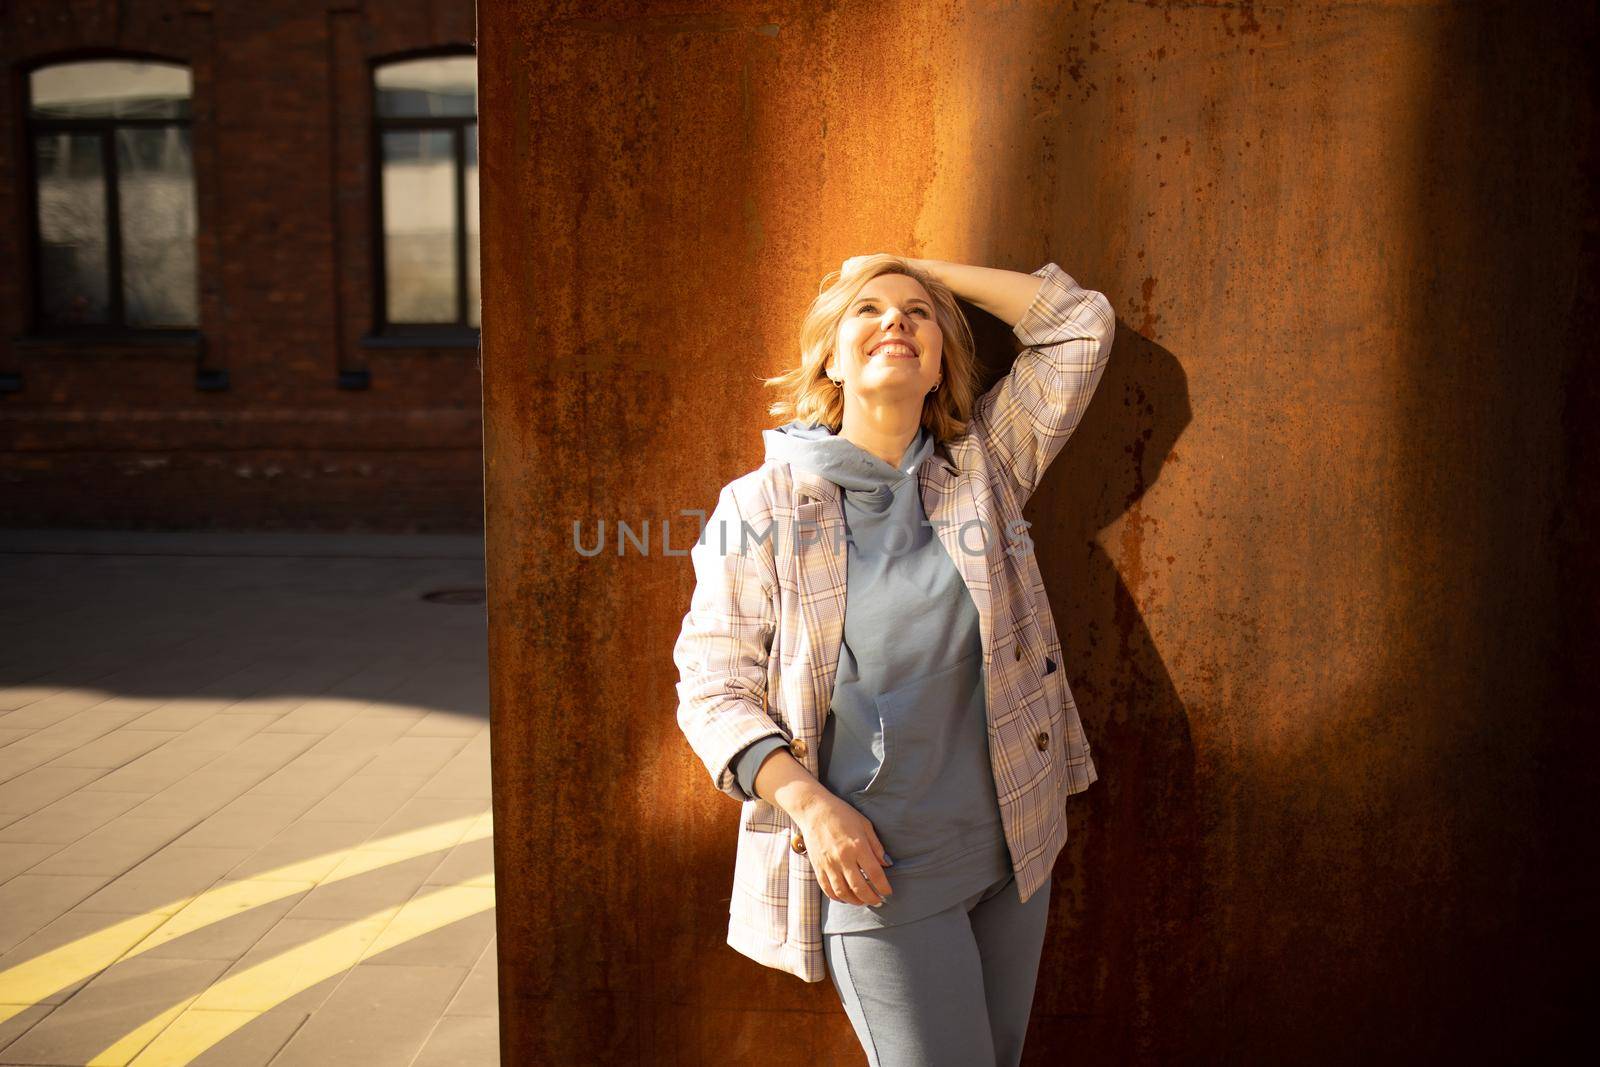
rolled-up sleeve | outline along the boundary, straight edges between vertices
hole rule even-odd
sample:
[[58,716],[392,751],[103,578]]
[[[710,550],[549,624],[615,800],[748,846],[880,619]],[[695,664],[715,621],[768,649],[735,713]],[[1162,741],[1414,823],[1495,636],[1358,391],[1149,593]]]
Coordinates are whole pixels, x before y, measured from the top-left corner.
[[1013,332],[1025,346],[1009,372],[977,401],[971,428],[998,468],[1009,477],[1021,503],[1033,494],[1046,470],[1078,426],[1104,372],[1115,335],[1115,314],[1105,294],[1084,288],[1053,261],[1031,273],[1043,282]]
[[734,761],[735,775],[741,789],[752,797],[757,796],[754,784],[757,773],[767,756],[778,749],[787,747],[789,741],[780,734],[775,734],[755,742],[744,749]]
[[[782,729],[765,711],[768,660],[775,624],[776,576],[768,543],[740,537],[743,521],[730,488],[724,488],[699,540],[689,551],[696,582],[672,657],[679,671],[677,722],[693,750],[703,762],[718,789],[741,802],[754,798],[731,764],[742,751],[764,737],[784,735]],[[728,530],[725,542],[719,531]]]

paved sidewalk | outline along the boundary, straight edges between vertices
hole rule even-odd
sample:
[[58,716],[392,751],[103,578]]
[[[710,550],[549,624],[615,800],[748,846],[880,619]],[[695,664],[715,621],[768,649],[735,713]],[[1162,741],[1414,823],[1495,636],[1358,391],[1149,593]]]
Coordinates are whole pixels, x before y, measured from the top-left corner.
[[0,1064],[481,1065],[498,1064],[482,538],[0,530]]

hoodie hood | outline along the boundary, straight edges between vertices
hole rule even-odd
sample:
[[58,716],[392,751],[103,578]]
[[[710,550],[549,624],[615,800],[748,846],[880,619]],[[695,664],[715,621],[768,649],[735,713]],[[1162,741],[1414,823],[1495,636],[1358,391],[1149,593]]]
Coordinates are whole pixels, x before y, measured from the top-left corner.
[[767,459],[780,461],[816,473],[844,489],[846,502],[873,511],[882,511],[891,504],[895,487],[905,479],[913,477],[934,446],[932,434],[924,427],[919,427],[896,468],[818,423],[807,423],[796,420],[778,428],[763,431]]

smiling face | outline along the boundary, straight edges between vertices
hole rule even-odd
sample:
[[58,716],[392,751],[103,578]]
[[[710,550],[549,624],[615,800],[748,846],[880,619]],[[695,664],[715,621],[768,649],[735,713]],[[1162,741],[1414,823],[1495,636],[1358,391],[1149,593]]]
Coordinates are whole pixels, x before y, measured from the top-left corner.
[[903,274],[883,274],[869,280],[847,307],[838,325],[834,355],[828,366],[829,376],[843,381],[845,393],[880,403],[913,402],[920,404],[941,376],[943,335],[930,296],[920,282]]

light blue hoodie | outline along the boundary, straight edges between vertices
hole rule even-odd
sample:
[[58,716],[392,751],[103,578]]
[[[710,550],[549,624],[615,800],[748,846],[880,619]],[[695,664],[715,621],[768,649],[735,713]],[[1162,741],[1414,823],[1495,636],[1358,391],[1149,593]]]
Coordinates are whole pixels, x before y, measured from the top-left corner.
[[[885,868],[893,893],[879,906],[846,905],[824,896],[824,933],[878,928],[922,918],[988,886],[1011,870],[990,762],[981,639],[977,609],[957,568],[927,520],[916,473],[934,450],[933,434],[921,427],[896,468],[823,426],[796,422],[763,432],[767,456],[815,472],[842,487],[848,597],[838,671],[818,754],[821,783],[868,816],[893,863]],[[753,742],[734,761],[738,782],[750,796],[760,763],[785,741],[776,735]]]

